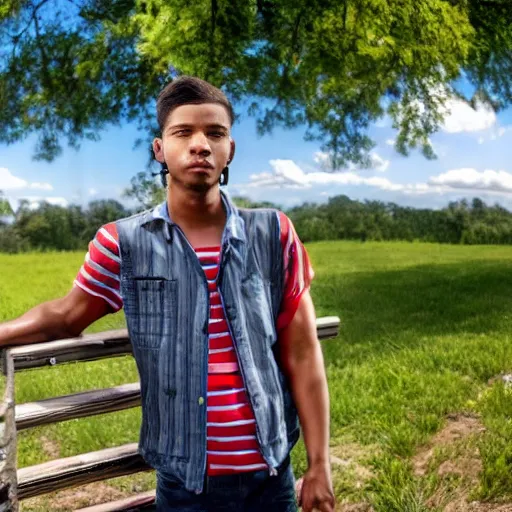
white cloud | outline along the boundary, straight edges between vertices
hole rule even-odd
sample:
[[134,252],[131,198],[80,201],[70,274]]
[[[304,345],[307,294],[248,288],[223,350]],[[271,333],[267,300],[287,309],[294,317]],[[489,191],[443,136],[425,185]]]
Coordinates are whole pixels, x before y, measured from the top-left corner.
[[491,108],[481,103],[477,104],[474,110],[468,103],[456,98],[451,98],[446,101],[444,112],[446,116],[442,128],[446,132],[450,133],[471,132],[477,132],[486,130],[492,127],[496,122],[496,114]]
[[0,190],[11,190],[25,188],[28,186],[28,181],[24,180],[13,175],[8,169],[4,167],[0,167]]
[[[383,158],[376,152],[374,151],[369,154],[370,162],[370,168],[384,173],[390,166],[390,161]],[[314,153],[313,159],[314,161],[320,169],[331,171],[331,155],[327,152],[318,151]],[[356,165],[350,162],[346,170],[351,171],[368,169],[360,165]]]
[[30,188],[28,189],[47,190],[53,190],[52,184],[47,183],[40,183],[38,182],[30,183],[23,179],[15,176],[8,169],[4,167],[0,167],[0,190],[5,191],[23,189]]
[[429,184],[449,187],[452,189],[464,189],[483,190],[493,192],[499,192],[512,193],[512,174],[502,170],[497,171],[493,170],[485,170],[480,172],[472,168],[462,168],[448,171],[437,176],[429,178]]
[[251,175],[247,188],[258,189],[299,189],[306,190],[315,187],[327,186],[332,188],[319,193],[325,196],[334,193],[337,186],[365,186],[384,191],[401,193],[407,195],[446,194],[451,192],[472,191],[476,190],[490,194],[507,195],[512,194],[512,174],[503,170],[488,170],[480,171],[470,168],[453,169],[429,178],[427,182],[405,183],[396,183],[387,178],[379,176],[367,176],[363,174],[350,171],[344,172],[328,172],[320,171],[305,173],[293,160],[270,160],[271,172],[265,172]]
[[329,165],[330,159],[330,154],[326,152],[319,151],[315,152],[314,157],[313,159],[315,163],[322,167],[325,166]]
[[383,158],[378,154],[376,152],[372,152],[370,155],[371,167],[372,168],[380,172],[384,172],[389,168],[390,162],[390,161]]
[[88,191],[89,195],[92,196],[96,195],[98,193],[96,189],[92,188],[91,187]]
[[69,206],[69,201],[63,197],[52,196],[48,197],[34,196],[20,196],[22,197],[10,198],[9,197],[9,201],[13,210],[16,211],[19,207],[20,202],[24,200],[28,201],[30,209],[36,209],[40,206],[42,202],[46,202],[50,204],[65,207]]
[[395,139],[388,139],[385,141],[386,145],[393,146],[394,146],[395,142]]
[[29,188],[34,189],[42,190],[46,190],[50,191],[53,190],[53,186],[51,184],[47,183],[40,183],[34,182],[36,183],[31,183]]
[[[279,188],[306,189],[318,185],[365,185],[378,188],[384,190],[399,191],[409,187],[415,188],[416,186],[409,186],[393,183],[389,179],[381,177],[366,177],[354,172],[325,172],[321,171],[306,173],[292,160],[271,160],[270,163],[274,173],[265,172],[251,175],[249,187],[270,188]],[[380,166],[386,167],[385,161]]]

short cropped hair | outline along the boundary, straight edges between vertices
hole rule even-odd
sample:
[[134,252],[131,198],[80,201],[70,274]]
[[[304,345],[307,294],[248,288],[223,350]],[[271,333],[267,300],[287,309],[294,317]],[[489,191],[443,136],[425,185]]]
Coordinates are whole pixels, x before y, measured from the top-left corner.
[[230,102],[222,91],[216,87],[205,81],[196,77],[186,76],[181,76],[169,83],[160,93],[157,100],[157,121],[162,132],[170,113],[179,106],[191,104],[215,103],[224,106],[227,111],[232,125],[234,121],[234,111]]

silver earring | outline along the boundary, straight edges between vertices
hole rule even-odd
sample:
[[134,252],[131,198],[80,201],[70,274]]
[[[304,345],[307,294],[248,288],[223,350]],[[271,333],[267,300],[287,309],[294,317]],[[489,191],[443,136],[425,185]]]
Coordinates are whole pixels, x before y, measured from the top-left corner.
[[219,183],[222,186],[224,186],[228,184],[229,178],[229,167],[226,165],[222,172],[220,176]]

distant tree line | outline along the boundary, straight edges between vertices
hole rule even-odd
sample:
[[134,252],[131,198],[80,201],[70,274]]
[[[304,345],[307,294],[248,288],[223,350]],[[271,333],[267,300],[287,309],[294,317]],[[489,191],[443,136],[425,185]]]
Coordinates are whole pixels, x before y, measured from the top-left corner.
[[[65,207],[43,203],[36,209],[31,208],[27,201],[22,201],[16,213],[10,218],[6,215],[0,217],[0,252],[15,253],[36,250],[54,250],[65,251],[86,249],[89,241],[93,238],[98,228],[107,222],[128,216],[132,212],[115,200],[100,200],[91,202],[86,209],[76,205]],[[4,214],[8,214],[7,208],[4,206]]]
[[[438,210],[413,208],[379,201],[357,201],[341,195],[331,198],[325,204],[305,203],[286,211],[292,220],[299,235],[304,242],[327,240],[389,241],[394,240],[432,242],[458,244],[512,244],[512,213],[499,205],[489,206],[477,197],[471,201],[463,200],[449,203],[447,207]],[[134,213],[115,200],[101,200],[90,202],[86,208],[75,205],[64,207],[43,203],[36,209],[31,208],[28,202],[22,201],[16,213],[12,212],[6,201],[0,198],[0,252],[14,253],[35,250],[85,250],[99,227],[108,222],[122,218]],[[277,207],[269,202],[256,203],[245,198],[233,198],[240,207]]]
[[356,201],[343,195],[330,198],[326,204],[305,203],[288,211],[303,242],[322,240],[346,240],[377,241],[392,240],[415,241],[460,244],[512,244],[512,212],[498,205],[488,206],[480,198],[450,202],[447,207],[438,210],[413,208],[379,201]]

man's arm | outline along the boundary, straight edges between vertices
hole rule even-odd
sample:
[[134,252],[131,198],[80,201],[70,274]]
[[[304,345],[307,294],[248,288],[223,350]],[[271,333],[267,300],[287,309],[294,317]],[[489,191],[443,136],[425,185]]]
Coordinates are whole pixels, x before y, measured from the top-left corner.
[[298,308],[289,324],[280,332],[279,339],[281,367],[289,381],[292,393],[298,412],[308,456],[308,470],[304,477],[302,488],[302,506],[304,512],[309,512],[315,508],[323,512],[330,512],[334,510],[334,498],[331,479],[329,449],[329,398],[323,356],[317,336],[315,311],[309,290],[305,290],[301,296]]
[[65,297],[43,303],[30,310],[19,318],[0,324],[0,346],[15,345],[47,341],[79,336],[85,328],[111,311],[109,305],[101,298],[90,295],[75,285]]

